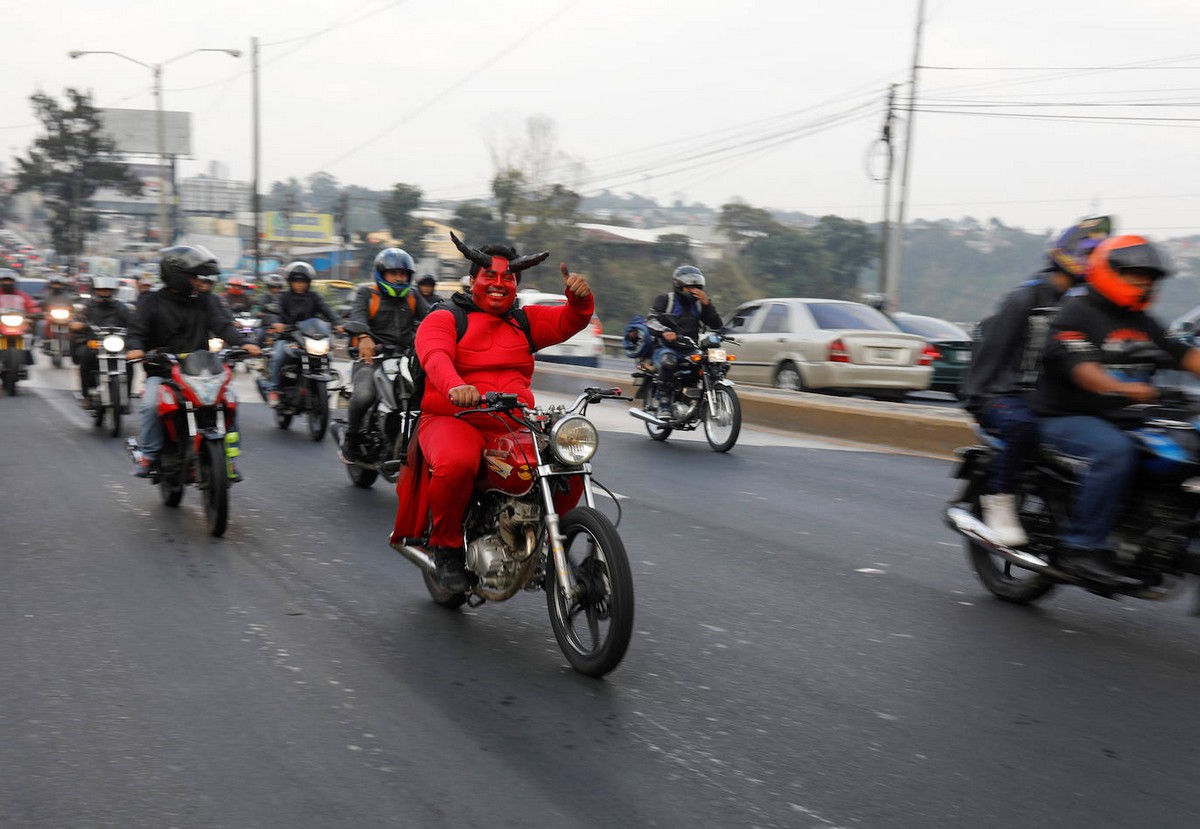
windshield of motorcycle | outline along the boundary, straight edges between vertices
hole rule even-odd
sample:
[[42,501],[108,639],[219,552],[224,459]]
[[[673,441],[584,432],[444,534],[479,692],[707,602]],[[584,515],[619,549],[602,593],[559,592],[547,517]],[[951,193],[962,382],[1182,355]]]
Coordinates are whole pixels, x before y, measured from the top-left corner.
[[201,405],[209,406],[215,403],[226,380],[224,364],[217,353],[209,351],[198,351],[187,354],[182,360],[180,365],[183,382],[193,391]]
[[328,338],[330,336],[331,328],[329,323],[323,319],[315,318],[310,318],[302,321],[297,324],[297,328],[303,336],[314,339]]

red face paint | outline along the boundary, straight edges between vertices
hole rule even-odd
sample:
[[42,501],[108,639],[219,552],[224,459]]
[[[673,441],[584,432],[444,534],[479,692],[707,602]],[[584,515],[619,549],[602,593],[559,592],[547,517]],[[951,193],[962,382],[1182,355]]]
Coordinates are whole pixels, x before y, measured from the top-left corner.
[[472,290],[472,297],[477,307],[486,312],[499,315],[508,311],[515,300],[517,285],[517,275],[510,270],[508,260],[501,257],[493,257],[491,266],[478,272],[474,279]]

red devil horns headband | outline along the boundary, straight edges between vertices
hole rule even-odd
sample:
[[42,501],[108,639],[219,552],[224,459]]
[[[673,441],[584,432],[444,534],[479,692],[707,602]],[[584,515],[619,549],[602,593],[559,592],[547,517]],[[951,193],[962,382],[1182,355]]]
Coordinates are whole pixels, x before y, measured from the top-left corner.
[[[485,253],[475,248],[469,247],[451,231],[450,236],[456,247],[466,258],[485,270],[492,267],[493,256]],[[548,250],[540,253],[522,256],[509,261],[509,268],[514,274],[541,263],[550,256]]]

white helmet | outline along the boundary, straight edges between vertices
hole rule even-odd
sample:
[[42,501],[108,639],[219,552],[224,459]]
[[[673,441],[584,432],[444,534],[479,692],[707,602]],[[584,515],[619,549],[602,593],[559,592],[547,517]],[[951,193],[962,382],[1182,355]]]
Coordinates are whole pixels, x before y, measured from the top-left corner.
[[119,284],[116,277],[105,275],[93,277],[92,284],[92,290],[117,290]]

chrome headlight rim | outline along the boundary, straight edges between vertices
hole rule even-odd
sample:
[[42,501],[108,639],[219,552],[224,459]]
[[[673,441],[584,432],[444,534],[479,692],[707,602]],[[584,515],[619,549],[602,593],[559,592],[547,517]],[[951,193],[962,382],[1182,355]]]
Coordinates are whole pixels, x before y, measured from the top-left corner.
[[125,342],[124,338],[117,335],[108,335],[103,338],[101,345],[104,350],[109,353],[118,353],[124,350],[125,346]]
[[554,459],[565,465],[580,466],[589,462],[594,456],[598,447],[599,435],[595,425],[583,415],[571,414],[560,419],[551,427],[549,435],[549,449]]

